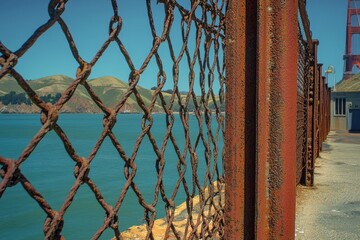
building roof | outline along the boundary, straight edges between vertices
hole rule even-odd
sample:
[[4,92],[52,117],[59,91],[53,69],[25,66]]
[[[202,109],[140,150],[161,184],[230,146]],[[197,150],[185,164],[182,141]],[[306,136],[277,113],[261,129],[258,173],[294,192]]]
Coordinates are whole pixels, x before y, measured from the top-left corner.
[[360,91],[360,74],[357,74],[346,80],[343,80],[336,84],[336,90],[334,91],[345,92],[356,92]]

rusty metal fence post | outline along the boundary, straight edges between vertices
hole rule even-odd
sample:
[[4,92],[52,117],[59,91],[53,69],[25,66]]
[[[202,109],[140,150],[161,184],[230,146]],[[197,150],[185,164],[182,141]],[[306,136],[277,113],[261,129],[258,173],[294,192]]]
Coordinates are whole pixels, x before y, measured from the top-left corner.
[[257,10],[256,1],[248,0],[230,1],[228,8],[226,22],[226,62],[227,80],[226,103],[226,117],[225,150],[226,154],[225,177],[226,188],[225,193],[225,239],[254,239],[255,201],[255,167],[256,121],[256,101],[257,61],[256,57],[257,51]]
[[326,111],[325,107],[326,101],[326,88],[325,77],[323,77],[322,80],[322,94],[321,103],[321,107],[322,115],[321,113],[322,118],[321,125],[321,141],[320,145],[321,147],[321,151],[323,150],[322,146],[322,142],[324,142],[326,138]]
[[328,113],[327,120],[327,133],[331,132],[330,131],[330,119],[331,117],[330,112],[331,108],[330,110],[331,102],[331,91],[329,87],[327,90],[327,102],[328,100],[327,107],[327,115]]
[[[44,229],[45,239],[62,239],[63,218],[81,185],[88,185],[103,209],[106,216],[103,224],[95,233],[93,238],[98,239],[106,229],[112,228],[117,238],[121,239],[119,219],[119,210],[129,189],[136,194],[145,216],[145,239],[155,239],[154,231],[157,213],[156,205],[164,203],[167,226],[163,236],[181,238],[268,239],[293,239],[295,235],[295,199],[297,152],[297,120],[298,36],[298,9],[301,16],[309,46],[308,64],[309,71],[305,75],[302,107],[306,122],[301,130],[305,133],[299,139],[306,148],[303,158],[305,184],[311,186],[314,182],[314,162],[330,128],[330,93],[321,75],[322,65],[317,63],[317,41],[312,42],[304,0],[282,1],[225,0],[220,4],[215,1],[192,1],[188,10],[175,1],[159,1],[167,12],[161,35],[156,35],[152,6],[147,0],[147,11],[154,44],[140,67],[136,69],[120,37],[122,19],[118,12],[117,0],[111,1],[114,12],[110,25],[117,23],[117,27],[110,27],[110,35],[91,61],[87,62],[81,58],[65,22],[60,17],[67,1],[55,0],[49,2],[49,7],[54,13],[46,24],[38,28],[19,50],[12,52],[0,42],[0,79],[8,73],[12,75],[34,103],[42,110],[41,117],[43,126],[17,161],[0,157],[0,197],[6,189],[12,187],[16,179],[47,214]],[[70,84],[55,105],[45,103],[14,68],[16,62],[44,32],[56,22],[60,24],[75,59],[79,64],[76,80]],[[28,181],[19,169],[45,135],[53,129],[60,138],[75,164],[74,173],[76,180],[62,207],[57,211],[49,206],[45,200]],[[65,133],[57,123],[59,112],[81,84],[104,115],[104,128],[89,157],[78,156]],[[87,80],[93,67],[112,41],[116,43],[130,70],[129,86],[121,99],[113,106],[108,106],[97,96]],[[116,204],[112,206],[104,200],[98,187],[88,175],[90,166],[105,138],[109,138],[124,162],[125,184]],[[137,104],[142,110],[141,134],[137,137],[135,149],[127,154],[112,130],[116,122],[116,118],[129,98],[133,94]],[[136,155],[145,136],[150,141],[154,151],[154,170],[157,174],[153,202],[147,202],[134,180],[137,167]],[[200,126],[206,121],[208,129],[199,131],[199,138],[207,149],[204,157],[207,169],[204,185],[200,186],[197,169],[199,158],[196,151],[198,142],[191,146],[188,126],[190,101],[196,106],[194,112]],[[153,91],[150,105],[146,105],[138,89],[139,79],[152,59],[156,59],[158,71],[157,88]],[[170,141],[176,152],[178,179],[171,195],[166,195],[163,179],[165,168],[165,148]],[[179,71],[178,66],[184,55],[190,71],[189,83],[193,87],[195,70],[199,65],[202,96],[198,98],[192,88],[185,96],[181,94],[178,83]],[[225,70],[226,68],[226,122],[225,145],[225,210],[222,200],[223,179],[218,167],[218,144],[214,139],[223,133],[223,117],[221,108],[223,101]],[[174,86],[170,100],[162,94],[166,76],[158,50],[162,45],[168,45],[173,65],[172,77]],[[156,141],[151,131],[157,98],[161,101],[159,108],[166,114],[167,131],[163,140]],[[186,194],[187,217],[185,229],[175,225],[175,200],[180,187]],[[187,143],[182,156],[171,131],[174,125],[174,108],[176,100]],[[181,23],[183,47],[178,56],[174,54],[170,31],[175,15]],[[186,181],[185,174],[188,154],[192,170],[192,193]],[[220,79],[221,90],[218,102],[211,88],[216,76]],[[189,51],[187,44],[196,27],[197,44],[194,51]],[[200,212],[193,216],[195,194],[198,194]],[[211,128],[211,119],[217,118],[218,129],[214,137]],[[226,49],[225,67],[221,67],[224,48],[219,49],[220,44]],[[210,95],[215,106],[214,113],[209,106]],[[215,59],[211,68],[208,56],[214,54]],[[200,47],[203,43],[206,49],[202,59]],[[205,73],[208,73],[209,86],[205,86]],[[196,15],[202,11],[202,18]]]
[[257,229],[256,239],[276,239],[293,238],[295,229],[295,210],[296,138],[296,122],[297,86],[297,67],[298,45],[293,43],[298,41],[298,1],[293,1],[259,1],[259,63],[258,70],[259,74],[258,83],[258,131],[257,154]]
[[316,86],[317,97],[316,98],[316,113],[315,117],[316,125],[315,124],[316,129],[315,134],[316,134],[315,138],[315,142],[316,148],[315,147],[316,152],[315,156],[316,158],[319,157],[320,149],[320,119],[321,111],[320,104],[321,98],[320,91],[321,93],[322,69],[323,64],[319,64],[318,62],[317,67]]
[[323,104],[324,94],[323,96],[324,88],[324,80],[322,76],[321,77],[322,72],[320,70],[319,75],[320,73],[319,84],[319,144],[319,152],[323,151],[322,150],[322,144],[321,144],[323,140],[323,118],[324,120],[323,113],[324,115],[323,108]]
[[309,55],[308,64],[309,66],[307,74],[308,85],[307,104],[307,138],[306,142],[307,142],[306,152],[302,172],[301,184],[308,186],[314,186],[314,171],[315,161],[322,149],[322,144],[326,139],[330,129],[330,91],[324,77],[322,75],[322,64],[317,64],[317,55],[319,42],[314,39],[309,50]]
[[[295,214],[296,146],[296,129],[297,63],[298,49],[296,44],[298,37],[298,1],[288,1],[284,3],[269,1],[262,1],[256,4],[252,1],[241,1],[230,1],[227,18],[227,44],[226,61],[227,65],[226,126],[226,157],[225,176],[226,186],[225,239],[278,239],[293,238],[295,233]],[[250,145],[255,142],[256,150]],[[252,110],[256,108],[256,116]],[[254,122],[258,123],[254,130]],[[258,42],[257,49],[254,45]]]
[[317,125],[318,113],[318,85],[319,74],[317,64],[317,50],[319,42],[315,39],[313,42],[312,56],[314,57],[310,60],[309,83],[309,96],[308,119],[308,137],[307,152],[308,150],[306,162],[304,170],[305,174],[305,181],[302,183],[307,186],[313,186],[314,182],[314,172],[315,160],[317,157],[317,133],[318,129]]

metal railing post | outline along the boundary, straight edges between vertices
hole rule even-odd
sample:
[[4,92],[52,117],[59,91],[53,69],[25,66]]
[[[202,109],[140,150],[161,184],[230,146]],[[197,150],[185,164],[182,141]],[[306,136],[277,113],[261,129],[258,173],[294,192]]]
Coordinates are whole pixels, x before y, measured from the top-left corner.
[[298,43],[298,1],[275,1],[265,0],[259,2],[259,32],[258,99],[258,130],[257,153],[257,199],[256,214],[257,218],[256,229],[256,239],[294,239],[295,233],[295,200],[296,178],[296,151],[297,79],[298,45],[293,43]]
[[309,66],[307,76],[308,80],[307,82],[308,86],[307,105],[308,103],[307,110],[307,137],[306,158],[305,165],[303,169],[303,173],[302,184],[307,186],[311,186],[313,179],[313,173],[312,168],[314,151],[313,142],[313,136],[314,126],[313,122],[314,114],[314,107],[315,103],[314,98],[314,89],[315,69],[314,48],[316,49],[317,45],[314,41],[312,44],[313,47],[311,52],[311,49],[307,61]]
[[225,181],[226,185],[225,190],[225,234],[224,239],[254,239],[255,197],[255,167],[256,123],[256,69],[257,39],[257,5],[256,1],[251,0],[229,1],[226,22],[226,79],[227,84],[226,91],[226,121],[225,144]]
[[247,0],[229,2],[226,22],[226,59],[227,81],[226,102],[225,165],[226,200],[225,209],[225,232],[224,239],[293,239],[295,235],[295,198],[296,176],[296,153],[297,77],[298,45],[293,43],[298,43],[298,1],[279,2],[267,0],[258,2]]
[[320,118],[321,111],[320,110],[320,103],[321,99],[320,90],[321,92],[322,68],[323,64],[319,64],[318,62],[316,71],[317,73],[315,87],[316,85],[316,93],[315,116],[315,122],[316,120],[315,129],[315,154],[316,152],[314,162],[316,158],[319,157],[320,149],[320,129],[321,125]]
[[308,115],[307,113],[308,118],[307,137],[307,153],[306,162],[304,170],[305,180],[304,178],[303,183],[307,186],[313,186],[314,182],[314,167],[316,156],[316,134],[317,104],[318,100],[317,85],[318,87],[317,80],[318,76],[317,63],[317,49],[319,42],[315,39],[312,44],[313,48],[310,54],[312,57],[310,58],[308,78],[309,89],[308,94]]
[[322,150],[323,134],[324,133],[323,128],[323,122],[324,118],[323,114],[324,114],[323,110],[324,102],[323,104],[324,97],[323,92],[324,94],[323,88],[324,90],[324,79],[321,74],[323,73],[320,70],[319,87],[319,152],[323,151]]

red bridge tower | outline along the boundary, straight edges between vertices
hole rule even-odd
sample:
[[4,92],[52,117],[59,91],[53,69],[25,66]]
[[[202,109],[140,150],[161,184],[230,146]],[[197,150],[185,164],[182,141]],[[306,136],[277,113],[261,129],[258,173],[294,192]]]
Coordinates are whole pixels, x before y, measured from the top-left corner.
[[351,51],[355,48],[353,48],[354,41],[359,40],[360,38],[354,38],[354,35],[359,34],[360,37],[360,15],[359,17],[360,9],[360,0],[348,0],[347,20],[346,37],[346,46],[344,58],[344,69],[343,80],[347,79],[353,75],[353,68],[355,64],[359,70],[360,68],[360,51],[355,53]]

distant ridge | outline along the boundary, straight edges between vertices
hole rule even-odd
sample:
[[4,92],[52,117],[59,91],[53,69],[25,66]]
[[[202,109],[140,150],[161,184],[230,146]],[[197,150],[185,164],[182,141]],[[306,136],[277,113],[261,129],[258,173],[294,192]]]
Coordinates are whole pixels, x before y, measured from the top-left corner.
[[[89,84],[97,95],[107,107],[113,107],[120,101],[128,89],[128,84],[114,77],[108,76],[88,80]],[[63,93],[74,80],[74,79],[64,75],[55,75],[28,81],[27,82],[36,93],[40,96],[45,96],[50,95],[54,96],[58,93]],[[94,103],[84,87],[79,85],[73,96],[65,105],[62,110],[63,112],[76,113],[97,113],[102,112],[95,103]],[[13,105],[14,104],[5,105],[0,101],[0,112],[5,113],[35,113],[41,111],[33,104],[30,106],[25,104],[21,104]],[[0,96],[3,96],[11,92],[15,92],[17,94],[24,93],[23,89],[18,85],[15,79],[9,76],[4,76],[0,81]],[[135,96],[131,95],[126,102],[126,111],[136,113],[142,111],[136,102]],[[145,104],[149,104],[151,101],[152,91],[138,86],[137,88],[141,95]],[[154,108],[154,112],[162,112],[162,108],[159,101]],[[122,109],[120,112],[125,110]]]
[[[0,79],[0,113],[37,113],[41,110],[30,101],[27,101],[27,96],[14,78],[10,76],[5,76]],[[111,76],[106,76],[87,80],[92,89],[105,105],[110,108],[114,108],[118,104],[129,89],[129,85],[123,81]],[[66,75],[55,75],[51,76],[36,79],[26,81],[30,86],[44,101],[53,103],[57,101],[58,97],[63,93],[74,80]],[[91,98],[84,86],[79,85],[71,98],[63,107],[60,111],[70,113],[102,113],[100,109]],[[142,113],[143,111],[137,103],[135,95],[131,94],[122,108],[119,112],[134,113]],[[138,86],[136,88],[142,99],[148,109],[152,100],[154,91]],[[152,112],[155,113],[165,113],[160,97],[157,96]],[[168,92],[172,90],[163,90],[162,93],[167,106],[169,106],[172,95]],[[179,111],[179,100],[176,95],[171,110],[175,112]],[[10,95],[16,98],[16,103],[4,103],[1,98],[9,98]],[[187,111],[192,112],[195,108],[193,98],[187,104]],[[214,111],[216,105],[210,98],[207,106]],[[181,93],[181,102],[185,103],[186,93]],[[217,106],[220,106],[219,97],[216,97]],[[200,98],[196,97],[197,104],[200,104]],[[19,104],[18,98],[25,102]],[[221,110],[224,111],[224,103]]]

